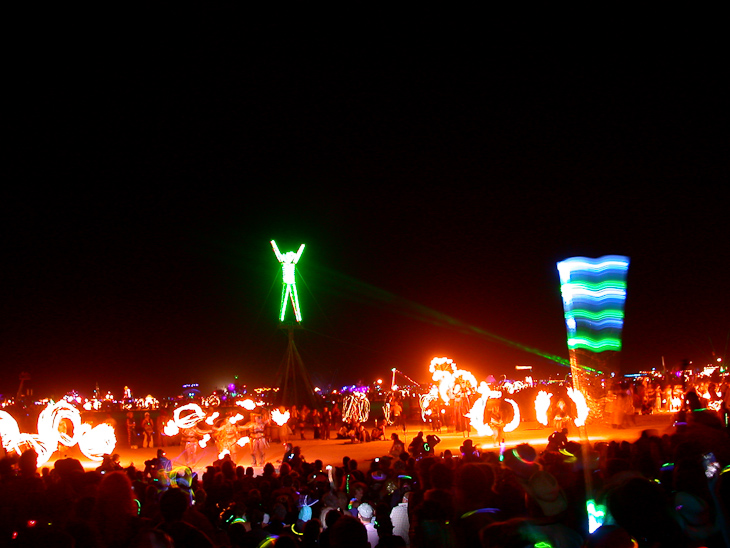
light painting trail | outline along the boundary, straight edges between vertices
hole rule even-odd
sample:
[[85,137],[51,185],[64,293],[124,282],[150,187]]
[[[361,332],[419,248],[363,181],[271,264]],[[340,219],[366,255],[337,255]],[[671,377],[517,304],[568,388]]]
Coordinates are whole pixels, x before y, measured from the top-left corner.
[[[465,416],[470,419],[470,426],[476,430],[478,436],[493,436],[494,432],[490,425],[484,422],[484,418],[487,411],[487,407],[490,399],[502,399],[502,392],[491,390],[486,382],[482,381],[477,390],[480,396]],[[518,404],[513,399],[505,398],[502,401],[510,404],[513,410],[513,418],[503,429],[504,432],[513,432],[519,425],[521,420],[521,416]]]
[[[478,436],[491,436],[495,434],[489,422],[485,422],[485,416],[492,415],[492,400],[498,400],[509,404],[513,411],[512,419],[503,427],[503,432],[508,433],[518,428],[521,420],[521,413],[518,403],[513,399],[504,397],[502,389],[506,389],[510,395],[532,386],[532,380],[520,381],[500,385],[500,390],[493,390],[487,382],[483,381],[475,388],[476,381],[473,374],[468,371],[458,369],[453,360],[443,357],[432,359],[429,368],[434,383],[429,392],[419,397],[422,422],[429,422],[437,408],[437,403],[451,405],[454,416],[461,412],[455,404],[460,391],[454,390],[457,386],[466,386],[468,390],[476,392],[479,396],[469,408],[463,412],[463,416],[469,420],[469,425],[476,430]],[[589,408],[583,392],[568,386],[567,395],[575,405],[576,415],[568,418],[578,427],[584,426],[589,414]],[[534,399],[534,407],[537,421],[547,427],[553,418],[548,416],[552,406],[552,393],[541,389]]]
[[[38,421],[38,433],[41,438],[48,440],[58,437],[58,442],[70,448],[77,443],[76,437],[79,436],[79,429],[81,425],[81,418],[79,412],[75,407],[63,400],[54,404],[50,404],[39,414]],[[74,435],[69,436],[65,425],[64,420],[68,420],[71,424]]]
[[[246,430],[245,426],[236,425],[245,418],[241,413],[231,414],[223,418],[220,425],[216,427],[216,422],[222,418],[217,410],[207,416],[200,406],[194,403],[190,403],[176,408],[173,412],[173,418],[164,426],[164,434],[170,437],[182,432],[184,447],[184,457],[188,465],[197,459],[197,448],[205,449],[211,441],[215,441],[218,451],[219,458],[226,454],[234,454],[237,446],[242,447],[251,440],[248,436],[240,436],[241,431]],[[236,402],[241,407],[256,406],[252,400],[248,399],[243,402]],[[202,422],[207,424],[210,429],[199,429],[197,425]],[[274,410],[271,415],[278,418],[281,414],[278,410]],[[289,412],[284,413],[288,420]]]
[[569,396],[574,403],[577,411],[577,415],[574,419],[574,423],[576,427],[580,427],[584,425],[589,415],[589,409],[585,397],[582,392],[569,386],[567,390]]
[[440,358],[436,357],[432,359],[429,370],[432,374],[432,380],[437,384],[439,393],[444,403],[448,405],[452,399],[455,399],[455,391],[457,384],[460,388],[458,390],[465,393],[467,390],[474,391],[477,389],[477,384],[476,379],[471,372],[464,370],[458,369],[455,363],[451,359],[444,357]]
[[280,313],[279,318],[280,322],[284,321],[286,314],[287,304],[290,298],[292,303],[297,323],[301,322],[302,318],[296,285],[296,267],[306,244],[302,244],[297,252],[290,251],[283,254],[279,251],[275,241],[271,239],[271,244],[276,256],[282,267],[282,276],[283,284],[282,289]]
[[600,419],[603,410],[598,403],[605,396],[605,373],[616,368],[609,364],[621,349],[621,334],[623,326],[629,257],[615,255],[608,255],[597,258],[575,257],[557,263],[560,281],[570,358],[573,388],[582,393],[590,410],[591,418]]
[[484,421],[484,419],[489,399],[501,397],[501,392],[492,391],[489,387],[486,382],[482,381],[477,390],[480,396],[466,415],[470,420],[470,424],[477,432],[477,436],[493,436],[492,428]]
[[624,305],[626,297],[626,278],[630,259],[622,256],[605,256],[595,259],[580,257],[572,258],[558,263],[566,325],[568,332],[568,348],[573,349],[583,348],[595,352],[602,352],[608,350],[619,351],[621,347],[621,333],[624,317]]
[[360,391],[356,391],[350,393],[342,399],[342,418],[343,422],[357,421],[364,422],[368,420],[370,411],[370,402],[365,393]]
[[[194,403],[190,403],[177,408],[174,410],[173,415],[175,426],[180,429],[190,428],[194,427],[197,423],[206,418],[206,414],[202,410],[200,406]],[[182,414],[187,411],[191,412],[183,416]]]
[[80,427],[81,435],[78,440],[78,444],[79,448],[84,455],[91,460],[98,461],[102,461],[105,454],[112,454],[116,444],[116,439],[113,426],[103,423],[92,428],[89,424],[82,424]]
[[[38,455],[37,464],[41,466],[47,463],[60,445],[71,447],[78,444],[80,450],[90,460],[101,461],[104,454],[111,454],[117,444],[113,428],[107,424],[103,423],[94,427],[81,421],[80,413],[76,408],[65,400],[50,404],[39,414],[37,424],[38,434],[21,433],[14,417],[5,411],[0,411],[0,433],[5,450],[19,454],[32,447]],[[69,434],[67,423],[70,423],[73,433]]]
[[6,450],[9,448],[20,435],[20,431],[17,422],[14,417],[5,411],[0,411],[0,437]]
[[[433,413],[432,407],[432,403],[439,401],[439,394],[437,386],[432,386],[430,391],[428,393],[420,395],[419,400],[421,411],[421,417],[424,422],[428,422],[428,417]],[[386,414],[386,419],[390,422],[389,412],[387,416]]]

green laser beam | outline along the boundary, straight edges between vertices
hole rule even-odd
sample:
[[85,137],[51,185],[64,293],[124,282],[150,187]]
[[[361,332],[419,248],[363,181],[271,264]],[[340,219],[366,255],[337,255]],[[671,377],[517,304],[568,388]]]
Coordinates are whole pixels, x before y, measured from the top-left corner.
[[321,273],[324,282],[321,289],[335,295],[360,303],[383,309],[413,319],[439,327],[447,328],[465,334],[474,335],[512,347],[570,368],[569,360],[511,340],[476,326],[468,324],[458,319],[442,313],[426,306],[409,300],[336,271],[317,265],[310,265],[310,269]]

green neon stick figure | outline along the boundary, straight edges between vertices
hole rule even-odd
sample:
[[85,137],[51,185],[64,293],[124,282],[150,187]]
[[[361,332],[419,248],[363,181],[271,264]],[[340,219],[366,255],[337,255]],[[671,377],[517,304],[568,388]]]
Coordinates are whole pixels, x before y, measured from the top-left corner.
[[287,299],[291,299],[297,323],[302,321],[301,313],[296,286],[295,273],[296,266],[306,244],[302,244],[296,253],[292,251],[282,254],[279,250],[274,240],[272,240],[271,244],[278,260],[282,266],[282,272],[283,282],[280,312],[280,322],[283,322],[286,314]]

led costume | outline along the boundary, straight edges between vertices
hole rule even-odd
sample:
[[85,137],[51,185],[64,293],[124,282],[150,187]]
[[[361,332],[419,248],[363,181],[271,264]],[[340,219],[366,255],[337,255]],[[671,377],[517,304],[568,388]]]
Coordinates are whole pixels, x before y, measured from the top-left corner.
[[283,322],[285,317],[287,301],[291,299],[295,315],[296,321],[301,323],[302,319],[296,286],[296,280],[295,275],[296,265],[300,258],[306,244],[302,244],[297,252],[292,251],[282,254],[273,239],[271,243],[277,258],[282,266],[283,285],[282,289],[280,313],[280,321]]

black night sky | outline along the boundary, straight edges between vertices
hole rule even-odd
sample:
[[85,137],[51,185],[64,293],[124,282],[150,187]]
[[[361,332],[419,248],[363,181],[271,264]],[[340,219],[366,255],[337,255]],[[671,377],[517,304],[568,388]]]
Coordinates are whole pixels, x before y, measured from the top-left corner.
[[[623,254],[630,257],[622,365],[625,372],[689,361],[703,364],[726,354],[730,329],[727,104],[726,67],[712,44],[673,40],[635,49],[570,47],[496,45],[481,37],[417,33],[409,40],[388,41],[386,27],[366,39],[341,42],[272,30],[255,39],[211,32],[38,40],[10,63],[6,76],[6,173],[1,212],[3,222],[0,326],[1,394],[14,395],[21,371],[29,372],[35,395],[60,395],[73,388],[89,395],[95,384],[119,394],[126,383],[137,394],[175,395],[185,382],[199,382],[206,391],[238,379],[251,385],[273,383],[286,346],[285,333],[277,328],[281,270],[268,242],[274,238],[284,252],[307,244],[298,269],[304,323],[296,342],[316,384],[323,386],[388,378],[392,366],[423,382],[432,356],[448,356],[477,375],[514,375],[514,365],[533,365],[539,376],[564,375],[568,370],[539,355],[500,340],[568,358],[556,262],[575,255]],[[463,325],[479,328],[497,338],[464,333]]]

